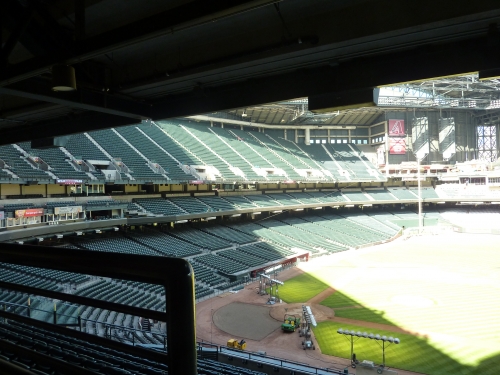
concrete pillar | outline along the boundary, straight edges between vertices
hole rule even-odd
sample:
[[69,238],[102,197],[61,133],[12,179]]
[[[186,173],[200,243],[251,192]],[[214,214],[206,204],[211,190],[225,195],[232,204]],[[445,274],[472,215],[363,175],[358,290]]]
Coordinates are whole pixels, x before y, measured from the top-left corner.
[[309,128],[305,128],[305,145],[310,145],[310,130]]

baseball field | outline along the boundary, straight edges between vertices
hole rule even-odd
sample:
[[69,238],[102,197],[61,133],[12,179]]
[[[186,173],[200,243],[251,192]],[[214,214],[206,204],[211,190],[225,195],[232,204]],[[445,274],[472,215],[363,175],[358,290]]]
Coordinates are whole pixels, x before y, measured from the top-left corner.
[[[279,290],[280,298],[289,303],[314,301],[334,310],[334,318],[319,322],[314,331],[315,336],[322,353],[349,359],[351,349],[350,338],[336,333],[339,328],[400,338],[401,343],[386,345],[386,366],[428,374],[499,374],[500,367],[500,237],[492,235],[449,234],[418,236],[377,247],[337,254],[313,265],[303,265],[304,274],[288,280]],[[379,365],[382,361],[381,341],[355,337],[354,350],[359,360],[370,360]]]

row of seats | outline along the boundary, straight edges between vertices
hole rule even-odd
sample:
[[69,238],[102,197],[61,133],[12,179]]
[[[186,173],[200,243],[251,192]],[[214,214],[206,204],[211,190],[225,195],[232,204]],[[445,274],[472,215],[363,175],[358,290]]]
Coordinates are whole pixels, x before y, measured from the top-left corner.
[[[165,364],[146,359],[139,355],[132,355],[127,352],[113,349],[73,337],[70,333],[66,334],[55,333],[48,330],[12,321],[0,323],[0,339],[9,341],[1,348],[0,359],[7,361],[19,367],[40,375],[59,374],[67,375],[76,371],[80,367],[99,374],[114,375],[168,375],[168,368]],[[198,374],[203,375],[211,374],[230,375],[238,374],[245,375],[264,375],[263,373],[257,372],[210,360],[198,359]],[[45,360],[41,357],[36,357],[33,352],[37,352],[64,362],[66,366],[72,366],[75,370],[62,370],[56,363]]]

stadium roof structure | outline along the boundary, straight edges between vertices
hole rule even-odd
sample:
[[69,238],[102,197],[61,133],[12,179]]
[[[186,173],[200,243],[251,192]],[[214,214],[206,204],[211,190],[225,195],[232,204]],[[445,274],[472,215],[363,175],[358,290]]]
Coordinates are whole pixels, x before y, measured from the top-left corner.
[[331,127],[352,125],[357,126],[372,125],[386,111],[405,111],[410,108],[425,108],[426,110],[461,109],[473,111],[477,115],[490,114],[500,110],[500,79],[496,78],[480,80],[478,73],[450,77],[431,79],[387,86],[374,89],[374,106],[318,113],[309,110],[309,103],[308,98],[295,99],[268,104],[240,108],[228,111],[216,112],[206,115],[210,117],[225,120],[234,120],[251,124],[275,125],[276,127],[293,128],[309,125]]
[[[395,3],[391,0],[177,0],[173,1],[109,0],[6,0],[1,3],[0,104],[0,142],[5,144],[136,123],[148,119],[156,120],[229,110],[307,97],[311,111],[319,111],[358,100],[372,94],[374,88],[397,83],[476,72],[482,77],[498,77],[500,36],[497,25],[500,20],[500,3],[495,0],[450,0]],[[76,91],[53,92],[55,73],[62,71],[70,78],[75,70]],[[358,119],[346,117],[346,122],[368,123],[371,117],[366,113]],[[348,115],[361,115],[355,111]]]

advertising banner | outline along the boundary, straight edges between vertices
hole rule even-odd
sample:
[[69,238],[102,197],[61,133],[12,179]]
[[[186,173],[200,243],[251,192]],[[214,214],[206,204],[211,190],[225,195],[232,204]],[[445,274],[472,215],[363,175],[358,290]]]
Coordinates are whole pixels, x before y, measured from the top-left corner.
[[0,211],[0,220],[4,220],[5,219],[5,215],[4,211]]
[[44,212],[44,209],[42,208],[31,208],[33,209],[17,210],[15,212],[15,218],[32,217],[43,216]]
[[77,214],[81,212],[82,212],[82,206],[68,206],[64,207],[55,207],[54,210],[54,214],[58,215],[65,214]]
[[81,185],[83,182],[83,180],[67,179],[58,179],[57,182],[57,184],[64,185]]
[[406,139],[404,138],[391,138],[393,137],[389,138],[389,153],[392,155],[405,155],[406,153]]
[[388,130],[389,132],[389,136],[405,136],[405,127],[404,120],[396,119],[389,119],[389,126]]

